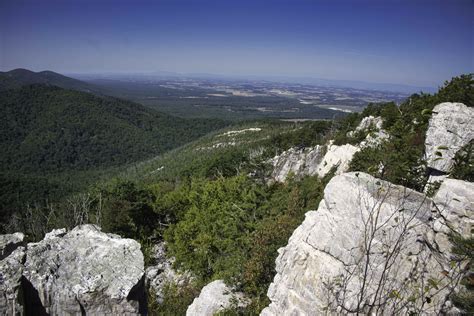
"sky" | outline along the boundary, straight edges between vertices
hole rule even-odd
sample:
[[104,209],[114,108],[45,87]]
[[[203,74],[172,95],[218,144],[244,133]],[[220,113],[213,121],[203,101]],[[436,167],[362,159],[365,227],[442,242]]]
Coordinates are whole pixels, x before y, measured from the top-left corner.
[[435,87],[454,76],[474,71],[474,0],[345,0],[326,1],[282,0],[251,1],[241,0],[230,1],[182,0],[151,1],[135,0],[0,0],[0,71],[6,71],[16,68],[26,68],[35,71],[50,70],[62,73],[129,73],[164,71],[187,73],[207,73],[231,75],[288,76],[403,84]]

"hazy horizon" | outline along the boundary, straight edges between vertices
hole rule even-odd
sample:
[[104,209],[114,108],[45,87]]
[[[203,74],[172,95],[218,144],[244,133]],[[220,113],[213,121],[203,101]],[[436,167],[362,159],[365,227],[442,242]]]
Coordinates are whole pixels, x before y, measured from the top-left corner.
[[138,73],[168,72],[190,74],[208,74],[229,76],[310,78],[429,87],[436,87],[452,77],[473,71],[473,2],[468,0],[444,1],[302,1],[246,2],[226,3],[214,1],[92,1],[88,0],[74,1],[6,1],[0,4],[0,33],[1,37],[0,70],[7,71],[16,68],[26,68],[34,71],[49,70],[65,74]]

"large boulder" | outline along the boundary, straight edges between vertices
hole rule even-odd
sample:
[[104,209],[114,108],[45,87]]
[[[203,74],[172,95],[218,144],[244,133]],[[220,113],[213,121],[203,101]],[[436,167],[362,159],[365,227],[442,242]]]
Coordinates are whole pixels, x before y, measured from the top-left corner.
[[208,284],[202,289],[200,294],[187,309],[186,316],[211,316],[218,312],[230,307],[231,307],[233,301],[235,300],[239,306],[243,306],[246,302],[243,295],[240,293],[233,293],[231,289],[225,284],[223,280],[217,280]]
[[42,241],[28,244],[23,276],[26,309],[29,314],[41,315],[46,313],[53,315],[136,315],[146,313],[144,281],[144,260],[139,243],[131,239],[125,239],[115,235],[101,232],[99,227],[92,225],[81,225],[68,232],[64,230],[56,230],[46,235]]
[[[277,273],[267,293],[272,303],[262,311],[262,315],[313,315],[338,313],[385,314],[408,314],[412,312],[428,314],[447,310],[451,306],[447,297],[462,273],[462,265],[452,265],[449,241],[444,231],[434,229],[435,223],[439,226],[450,225],[433,206],[433,202],[421,193],[377,179],[365,173],[346,173],[333,178],[325,188],[324,197],[317,211],[308,212],[304,221],[294,232],[286,247],[280,249],[276,264]],[[474,196],[472,189],[461,192],[460,188],[458,197]],[[437,241],[442,241],[441,248]]]
[[23,261],[25,257],[24,236],[22,233],[13,233],[15,234],[0,235],[0,315],[23,315],[23,303],[20,292],[21,286],[21,280],[23,269]]
[[444,102],[434,107],[432,116],[429,122],[429,126],[426,134],[425,147],[425,153],[428,163],[428,167],[445,173],[449,172],[453,165],[453,159],[455,155],[459,150],[470,142],[474,137],[474,108],[468,107],[461,103]]

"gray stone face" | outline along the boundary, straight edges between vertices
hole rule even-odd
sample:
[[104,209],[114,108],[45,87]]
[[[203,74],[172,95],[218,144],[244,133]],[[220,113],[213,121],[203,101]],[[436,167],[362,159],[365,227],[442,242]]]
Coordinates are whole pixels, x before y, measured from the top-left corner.
[[362,120],[359,124],[354,131],[348,132],[347,136],[351,137],[355,136],[357,132],[365,131],[371,128],[371,132],[367,135],[365,140],[362,141],[358,146],[362,148],[367,147],[373,147],[378,145],[389,138],[389,135],[382,129],[383,121],[384,120],[380,117],[369,116],[362,119]]
[[144,264],[143,256],[140,250],[140,245],[134,240],[121,238],[116,235],[103,233],[96,225],[81,225],[68,232],[64,230],[56,230],[47,235],[43,241],[28,244],[26,259],[23,272],[25,287],[25,298],[27,307],[36,314],[47,313],[53,315],[136,315],[144,312]]
[[336,168],[335,175],[341,174],[347,171],[354,155],[362,148],[367,147],[373,147],[379,145],[390,137],[382,128],[383,121],[381,117],[376,117],[370,116],[363,119],[354,131],[349,132],[347,136],[354,136],[356,132],[364,131],[372,127],[374,129],[360,144],[356,145],[347,144],[341,145],[334,145],[332,140],[325,145],[318,145],[314,147],[302,149],[292,148],[275,157],[270,161],[273,166],[273,170],[271,175],[271,179],[277,182],[284,182],[290,174],[299,177],[307,175],[312,176],[316,175],[322,178],[327,175],[332,168]]
[[318,145],[312,148],[302,149],[292,148],[273,158],[271,162],[273,165],[272,179],[278,182],[284,182],[291,173],[297,177],[318,175],[319,177],[323,177],[334,167],[336,167],[336,174],[340,174],[347,171],[354,154],[361,149],[357,147],[349,144],[339,146],[334,145],[330,142],[327,146]]
[[[439,227],[452,226],[464,227],[469,220],[465,216],[444,217],[453,210],[447,206],[443,217],[424,194],[374,178],[364,173],[346,173],[333,178],[325,188],[324,197],[317,211],[308,212],[304,221],[294,232],[286,247],[281,248],[276,263],[276,275],[267,293],[272,303],[262,311],[262,315],[313,315],[341,313],[358,310],[363,314],[405,314],[422,309],[424,314],[437,313],[448,309],[447,295],[454,284],[449,283],[461,274],[461,268],[451,266],[450,245],[446,233]],[[442,200],[447,200],[444,193],[456,188],[454,197],[464,205],[474,196],[474,189],[471,185],[463,186],[461,182],[454,184],[449,182],[437,193]],[[367,306],[371,304],[383,304],[383,309],[371,310]]]
[[238,305],[241,306],[245,305],[245,299],[241,293],[232,293],[231,289],[221,280],[217,280],[208,284],[202,289],[200,294],[187,309],[186,316],[211,316],[218,312],[231,306],[232,300],[236,300]]
[[0,315],[23,315],[23,302],[20,294],[22,271],[23,273],[23,266],[22,264],[25,257],[24,236],[22,233],[16,233],[14,234],[0,235],[0,250],[1,254],[0,267]]
[[302,149],[291,148],[280,155],[274,157],[271,161],[273,166],[272,179],[278,182],[284,182],[290,174],[297,176],[312,175],[316,174],[318,166],[325,154],[325,146],[318,145],[312,148]]
[[[433,198],[433,200],[437,209],[442,215],[439,221],[435,222],[435,228],[447,233],[449,233],[452,229],[467,238],[468,237],[472,236],[471,230],[474,226],[474,183],[449,178],[444,180]],[[445,226],[446,221],[449,223],[449,227]],[[445,221],[441,219],[446,219]]]
[[339,145],[333,145],[330,143],[327,148],[327,151],[322,160],[318,165],[316,169],[316,174],[322,178],[330,172],[332,168],[336,168],[335,174],[337,175],[347,171],[354,155],[354,154],[360,150],[359,147],[348,144],[337,146]]
[[146,280],[148,288],[152,289],[158,303],[161,304],[164,299],[164,289],[167,284],[174,284],[178,286],[184,285],[193,278],[189,272],[180,273],[174,270],[173,267],[174,258],[168,258],[166,255],[166,246],[164,242],[160,243],[155,245],[152,250],[152,254],[154,262],[151,266],[146,269]]
[[428,167],[445,173],[449,172],[453,165],[453,159],[455,155],[461,148],[469,143],[474,137],[474,108],[471,108],[461,103],[457,103],[445,102],[434,107],[432,116],[429,123],[429,127],[427,131],[425,143],[425,154],[428,161]]

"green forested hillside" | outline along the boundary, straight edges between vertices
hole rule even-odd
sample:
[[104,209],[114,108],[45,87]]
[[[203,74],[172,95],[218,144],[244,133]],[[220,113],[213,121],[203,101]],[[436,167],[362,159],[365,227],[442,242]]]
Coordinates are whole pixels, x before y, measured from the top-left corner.
[[224,126],[225,122],[213,120],[187,120],[160,113],[131,102],[109,97],[99,97],[88,93],[63,89],[58,87],[43,85],[30,85],[4,91],[0,95],[0,145],[2,149],[0,157],[0,182],[2,186],[2,215],[11,213],[10,207],[15,208],[21,207],[20,203],[39,201],[45,198],[51,199],[79,188],[81,183],[90,183],[94,178],[94,174],[136,161],[147,159],[188,142],[217,128]]
[[0,130],[1,134],[0,143],[4,151],[0,158],[0,163],[9,169],[21,170],[26,172],[47,171],[57,171],[73,169],[84,170],[101,166],[112,166],[147,158],[183,144],[218,127],[224,126],[224,122],[205,120],[186,120],[159,113],[137,104],[113,98],[102,98],[85,93],[48,86],[34,85],[6,91],[0,95]]

